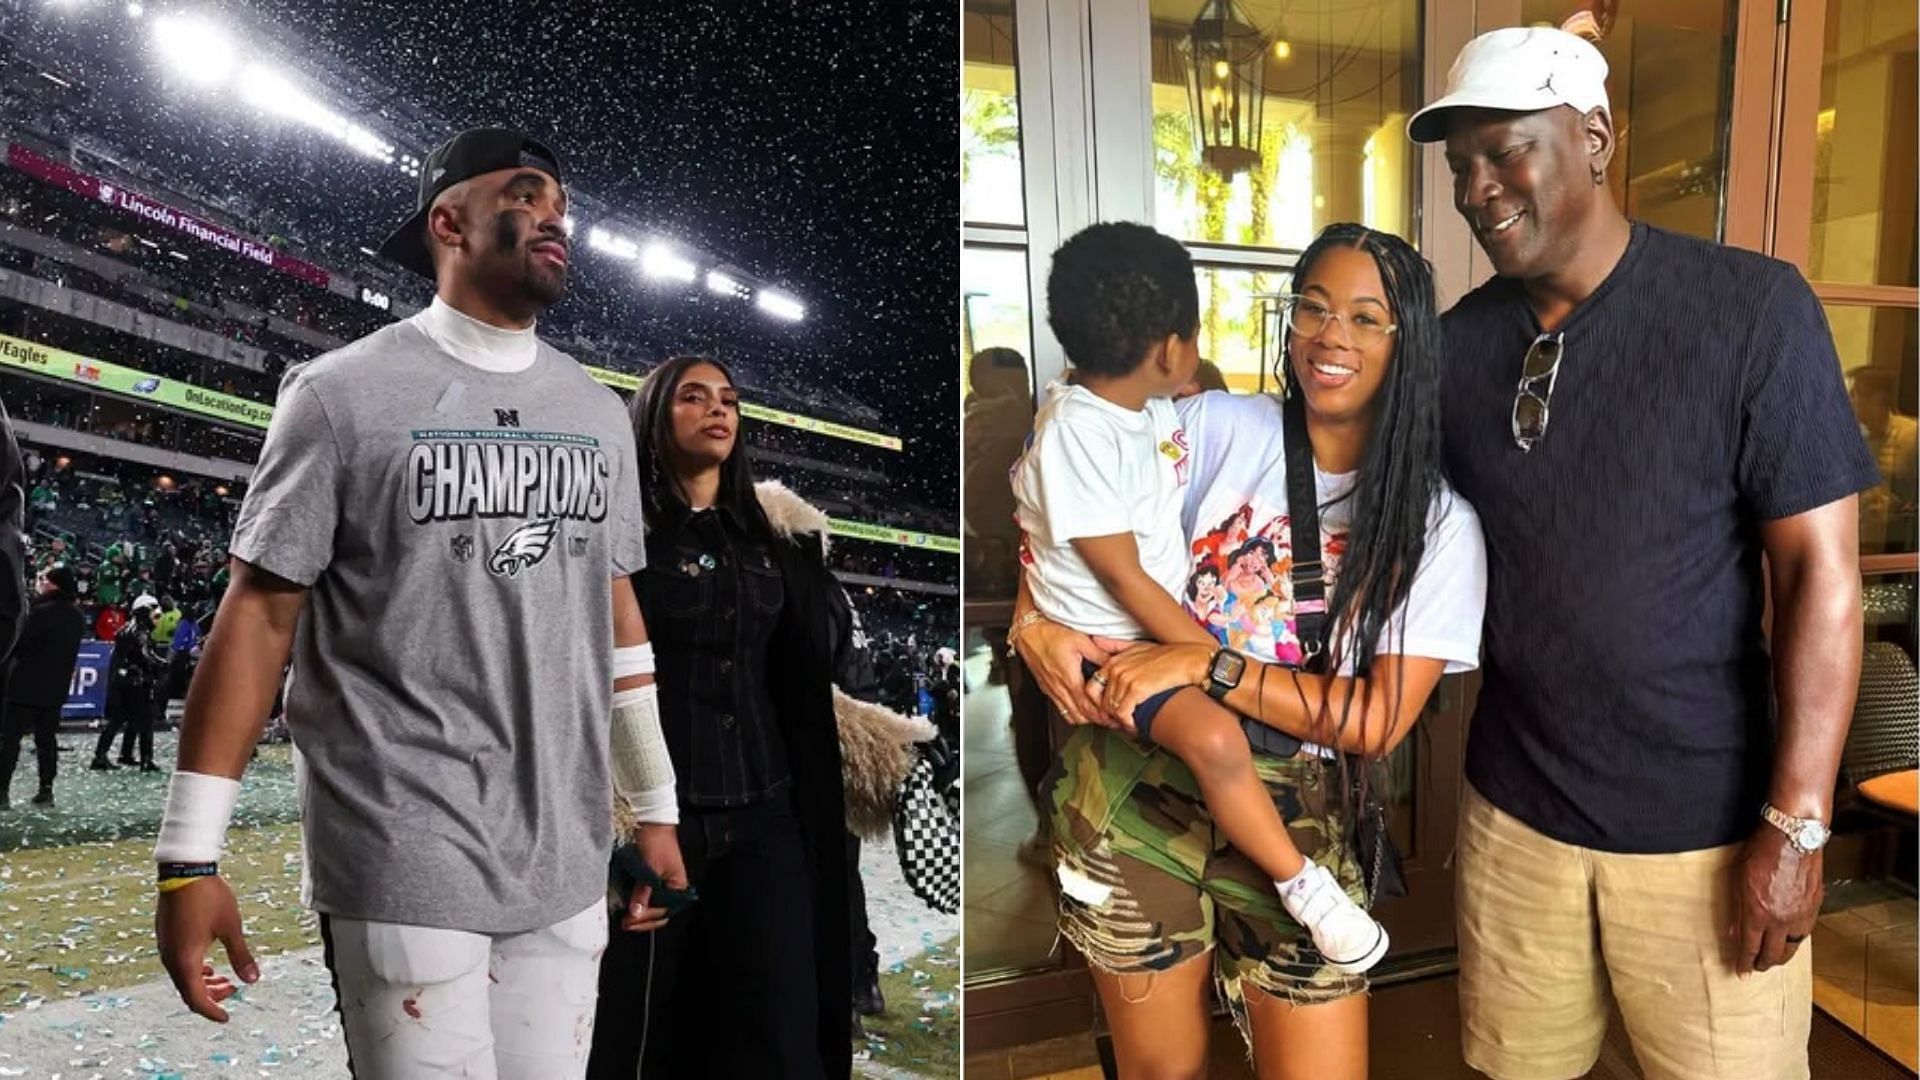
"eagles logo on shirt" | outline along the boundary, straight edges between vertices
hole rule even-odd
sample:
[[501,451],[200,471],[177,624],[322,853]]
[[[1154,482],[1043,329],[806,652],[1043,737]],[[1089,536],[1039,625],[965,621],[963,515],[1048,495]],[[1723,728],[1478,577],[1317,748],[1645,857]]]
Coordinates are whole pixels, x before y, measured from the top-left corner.
[[513,531],[494,550],[487,563],[489,571],[497,576],[515,577],[520,571],[542,562],[550,550],[559,526],[558,519],[546,519],[529,523]]

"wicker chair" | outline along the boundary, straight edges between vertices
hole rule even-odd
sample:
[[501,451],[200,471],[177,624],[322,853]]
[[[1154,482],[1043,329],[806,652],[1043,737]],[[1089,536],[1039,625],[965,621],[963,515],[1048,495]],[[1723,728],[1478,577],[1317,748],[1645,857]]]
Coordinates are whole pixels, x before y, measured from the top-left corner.
[[1860,689],[1842,761],[1842,782],[1857,789],[1862,796],[1883,807],[1913,813],[1915,771],[1920,762],[1920,676],[1911,657],[1898,645],[1890,642],[1868,642],[1863,653]]

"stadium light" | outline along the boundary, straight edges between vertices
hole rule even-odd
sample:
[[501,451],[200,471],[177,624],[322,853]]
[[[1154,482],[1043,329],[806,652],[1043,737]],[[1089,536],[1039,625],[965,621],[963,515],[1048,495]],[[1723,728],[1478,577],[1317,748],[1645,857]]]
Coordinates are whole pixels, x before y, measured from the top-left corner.
[[153,26],[153,43],[163,59],[189,80],[203,86],[214,87],[226,83],[238,62],[232,41],[224,31],[203,17],[192,15],[168,15],[157,19]]
[[802,321],[805,316],[805,307],[796,299],[783,293],[771,290],[761,290],[756,297],[756,305],[760,310],[778,318],[789,321]]
[[709,271],[706,277],[707,288],[713,293],[743,298],[749,295],[749,288],[733,277],[719,269]]
[[126,12],[129,17],[138,18],[142,16],[144,12],[144,6],[137,2],[129,2],[126,6]]
[[621,259],[636,259],[640,254],[638,246],[630,240],[611,233],[598,226],[589,228],[588,241],[589,248]]
[[697,268],[695,264],[681,256],[666,245],[658,242],[649,245],[640,253],[641,271],[646,277],[687,282],[693,282],[697,276]]
[[394,162],[395,147],[366,128],[343,117],[301,90],[285,77],[260,62],[247,65],[239,81],[239,89],[243,100],[257,109],[316,129],[340,141],[365,156],[388,163]]

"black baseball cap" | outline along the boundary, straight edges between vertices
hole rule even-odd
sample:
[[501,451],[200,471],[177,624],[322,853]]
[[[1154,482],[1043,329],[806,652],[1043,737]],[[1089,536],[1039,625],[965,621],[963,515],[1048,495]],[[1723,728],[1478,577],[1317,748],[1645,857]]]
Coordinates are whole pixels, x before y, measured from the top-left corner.
[[432,152],[421,170],[417,210],[382,243],[378,254],[430,280],[436,276],[427,246],[426,225],[429,209],[438,196],[456,184],[488,172],[525,167],[539,170],[553,177],[556,183],[564,183],[558,157],[545,145],[519,130],[506,128],[474,128],[459,133]]

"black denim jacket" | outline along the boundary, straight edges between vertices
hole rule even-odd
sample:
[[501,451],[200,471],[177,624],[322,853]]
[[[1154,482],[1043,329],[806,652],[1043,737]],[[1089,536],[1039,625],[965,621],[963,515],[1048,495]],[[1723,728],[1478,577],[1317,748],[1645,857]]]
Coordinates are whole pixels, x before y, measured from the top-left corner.
[[729,508],[674,513],[648,531],[646,567],[633,580],[655,652],[664,734],[677,771],[680,799],[691,806],[738,806],[766,799],[788,786],[791,772],[768,681],[768,648],[787,596],[781,572],[765,541],[753,535]]

